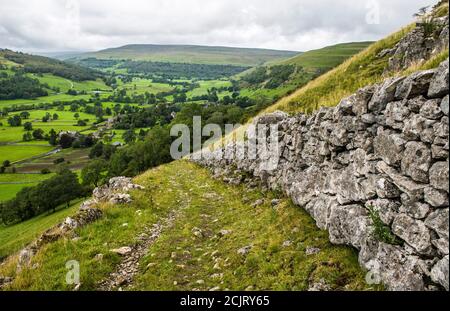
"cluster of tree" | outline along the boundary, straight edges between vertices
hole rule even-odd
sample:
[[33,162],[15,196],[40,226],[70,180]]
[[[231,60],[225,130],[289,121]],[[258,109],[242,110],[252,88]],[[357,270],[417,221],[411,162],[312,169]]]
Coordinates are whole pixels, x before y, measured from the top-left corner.
[[91,147],[96,143],[96,139],[91,134],[87,135],[77,134],[79,135],[74,135],[67,133],[62,133],[62,134],[58,136],[56,140],[56,144],[60,145],[63,149],[71,148],[71,147],[75,149],[83,148],[87,148]]
[[7,78],[0,79],[0,100],[17,99],[31,99],[39,97],[48,95],[48,93],[43,85],[36,79],[31,78],[19,73],[14,74],[16,75],[7,76]]
[[14,199],[0,204],[0,219],[3,224],[11,224],[23,221],[47,212],[55,212],[58,207],[65,204],[69,206],[71,201],[87,195],[86,191],[79,182],[76,174],[67,169],[63,169],[56,176],[44,181],[33,187],[24,188],[18,193]]
[[115,129],[124,129],[126,130],[136,128],[147,128],[152,127],[156,125],[165,125],[170,123],[173,118],[171,115],[179,110],[175,105],[163,103],[151,106],[146,108],[132,107],[128,106],[128,110],[123,114],[118,115],[116,118],[115,125],[114,124]]
[[[27,132],[23,134],[23,141],[28,142],[26,141],[39,140],[44,140],[51,141],[51,131],[47,136],[43,130],[39,128],[33,130],[32,124],[29,122],[24,123],[24,127]],[[54,144],[51,145],[56,145],[56,139],[54,139]],[[56,132],[54,134],[56,137]]]
[[125,147],[116,150],[113,154],[108,162],[108,176],[135,176],[145,171],[150,168],[172,161],[170,153],[170,147],[173,140],[170,134],[169,126],[161,126],[157,125],[150,130],[144,140],[140,140]]
[[269,67],[259,67],[250,72],[242,77],[241,80],[249,84],[253,87],[260,87],[262,86],[267,89],[273,89],[277,88],[289,80],[296,70],[301,71],[301,68],[298,68],[294,65],[277,65]]
[[8,50],[2,50],[2,56],[11,61],[22,65],[21,70],[28,73],[48,73],[68,79],[78,81],[94,80],[102,74],[91,69],[72,64],[41,56],[37,56]]
[[177,63],[154,62],[146,61],[133,61],[129,60],[122,63],[119,67],[127,69],[130,74],[151,74],[155,77],[160,77],[164,79],[179,79],[181,78],[192,79],[196,78],[201,79],[218,79],[235,75],[249,69],[249,67],[228,65],[215,65],[199,64]]
[[68,60],[84,67],[91,68],[101,69],[105,69],[113,67],[117,65],[122,62],[124,61],[122,60],[106,59],[99,59],[92,57],[91,57],[79,60]]
[[54,101],[50,103],[45,103],[21,104],[17,105],[17,104],[2,108],[0,112],[0,116],[7,116],[9,113],[14,112],[30,110],[50,110],[53,108],[57,108],[62,111],[66,108],[63,107],[67,106],[71,107],[74,106],[78,109],[85,106],[88,102],[94,102],[98,99],[95,98],[91,98],[87,101],[83,99],[70,100],[68,101]]

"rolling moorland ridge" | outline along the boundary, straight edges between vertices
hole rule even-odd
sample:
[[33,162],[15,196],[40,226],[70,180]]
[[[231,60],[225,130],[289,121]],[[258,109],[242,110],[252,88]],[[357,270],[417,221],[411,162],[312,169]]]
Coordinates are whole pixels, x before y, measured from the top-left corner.
[[[325,63],[328,72],[314,71],[316,79],[298,84],[299,88],[268,106],[261,105],[242,120],[259,124],[280,124],[281,162],[276,171],[261,170],[260,162],[245,158],[240,161],[220,161],[215,156],[223,149],[234,149],[243,142],[233,140],[231,135],[207,148],[203,159],[193,161],[186,159],[162,165],[153,159],[160,158],[168,144],[159,138],[166,136],[163,128],[152,127],[143,141],[132,142],[114,153],[110,167],[100,169],[103,179],[87,201],[58,211],[46,225],[42,223],[46,218],[33,218],[2,230],[9,233],[2,239],[11,244],[0,266],[0,290],[353,290],[448,290],[448,1],[441,1],[431,13],[387,38],[372,44],[334,69]],[[271,66],[271,62],[248,71],[238,82],[240,94],[267,87],[284,88],[301,69],[288,67]],[[74,260],[80,264],[80,282],[71,285],[66,282],[66,263]],[[182,122],[203,111],[186,103],[191,110],[177,110],[173,122]],[[17,243],[12,237],[25,225],[41,232]],[[61,172],[56,177],[77,182],[68,172]],[[139,163],[136,154],[147,155],[149,163]],[[139,69],[139,79],[156,79],[161,77],[144,77],[146,70]],[[113,67],[94,70],[105,73],[120,69]],[[109,179],[112,170],[115,176],[134,176]]]

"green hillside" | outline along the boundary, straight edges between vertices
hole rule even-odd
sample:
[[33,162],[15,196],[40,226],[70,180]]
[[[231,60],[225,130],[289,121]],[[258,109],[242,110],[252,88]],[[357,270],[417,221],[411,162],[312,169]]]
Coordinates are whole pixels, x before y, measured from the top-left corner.
[[98,73],[90,69],[71,64],[57,60],[41,56],[27,54],[4,49],[5,50],[0,49],[0,64],[4,63],[8,66],[12,66],[23,69],[23,72],[40,74],[47,73],[53,74],[57,76],[76,81],[94,80],[98,77]]
[[[14,256],[0,268],[0,275],[16,277],[9,290],[70,290],[74,287],[66,284],[65,262],[76,259],[80,264],[82,290],[96,290],[100,288],[99,283],[110,275],[121,261],[120,256],[109,251],[115,248],[136,245],[153,224],[169,222],[170,228],[165,228],[156,240],[139,260],[139,268],[131,287],[121,286],[128,290],[207,290],[211,289],[256,290],[305,290],[323,279],[334,290],[371,290],[380,288],[367,285],[364,280],[366,274],[359,267],[356,253],[352,248],[330,245],[326,231],[320,231],[309,216],[286,199],[281,199],[277,207],[272,207],[271,201],[277,197],[275,193],[262,193],[256,189],[249,189],[244,186],[232,186],[213,179],[207,170],[185,161],[176,162],[154,169],[136,178],[136,182],[145,186],[146,190],[133,193],[135,202],[125,208],[120,206],[103,206],[105,216],[94,224],[77,231],[78,239],[64,239],[48,245],[33,259],[34,270],[26,269],[17,275],[14,268],[15,260]],[[0,235],[0,240],[13,232],[19,233],[14,240],[27,241],[34,230],[41,230],[51,225],[53,220],[39,226],[38,220],[17,225]],[[0,254],[15,250],[18,241],[0,248]],[[251,245],[247,255],[238,254],[238,249]],[[265,200],[263,205],[252,206],[256,200]],[[21,233],[20,226],[30,229],[26,233]],[[313,248],[317,249],[312,254],[308,250]],[[54,215],[54,220],[63,215]],[[102,254],[100,261],[98,254]]]
[[315,78],[343,63],[344,61],[368,47],[372,43],[368,42],[359,42],[355,43],[347,43],[331,46],[316,50],[306,52],[286,60],[268,62],[263,66],[250,69],[234,77],[240,82],[242,88],[241,95],[255,98],[262,97],[267,98],[269,102],[274,102],[293,92],[306,84]]
[[182,63],[207,64],[222,64],[242,66],[255,66],[260,65],[266,62],[288,58],[298,54],[298,52],[261,49],[253,49],[225,47],[196,46],[192,45],[127,45],[119,48],[113,48],[91,53],[81,54],[76,58],[85,58],[94,57],[100,59],[127,59],[147,61]]
[[292,58],[280,62],[280,64],[292,64],[310,69],[317,69],[326,71],[335,67],[350,57],[360,52],[373,43],[374,42],[354,42],[352,43],[346,43],[330,46],[323,48],[306,52]]

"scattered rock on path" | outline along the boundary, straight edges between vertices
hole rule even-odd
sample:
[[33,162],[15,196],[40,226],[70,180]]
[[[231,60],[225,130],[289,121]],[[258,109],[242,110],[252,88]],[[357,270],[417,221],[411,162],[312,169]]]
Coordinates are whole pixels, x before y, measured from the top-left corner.
[[110,251],[119,255],[124,256],[130,254],[132,252],[132,248],[130,247],[122,247],[117,249],[113,249]]
[[252,245],[248,245],[250,246],[246,246],[242,248],[237,251],[238,254],[241,255],[245,256],[246,255],[250,252],[253,247]]

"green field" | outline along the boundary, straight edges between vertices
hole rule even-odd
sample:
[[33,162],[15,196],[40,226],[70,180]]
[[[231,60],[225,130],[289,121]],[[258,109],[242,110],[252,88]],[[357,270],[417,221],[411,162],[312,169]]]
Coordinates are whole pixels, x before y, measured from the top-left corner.
[[0,174],[0,184],[9,183],[35,183],[40,182],[52,176],[51,174],[46,175],[38,174]]
[[58,159],[64,158],[65,162],[63,164],[67,166],[70,170],[76,171],[81,169],[88,163],[89,159],[89,155],[90,149],[77,149],[69,148],[61,151],[41,158],[35,159],[31,159],[27,160],[20,164],[16,168],[18,173],[39,173],[43,169],[48,169],[53,172],[54,172],[57,167],[53,162]]
[[213,80],[209,81],[200,81],[196,82],[201,86],[187,93],[187,98],[191,98],[195,96],[199,96],[206,95],[208,90],[213,88],[228,87],[232,85],[230,81],[224,80]]
[[34,157],[42,155],[47,153],[54,149],[54,147],[47,146],[33,145],[29,146],[19,145],[0,145],[0,163],[2,163],[6,160],[8,160],[12,163],[25,160]]
[[16,193],[25,187],[29,187],[34,186],[40,182],[45,180],[53,176],[52,174],[43,175],[41,174],[0,174],[0,202],[9,200],[15,197]]
[[228,47],[191,46],[181,45],[129,45],[123,47],[104,50],[93,53],[88,53],[77,56],[77,58],[85,58],[94,57],[100,59],[128,59],[152,61],[165,62],[207,64],[221,64],[245,66],[257,66],[269,61],[284,59],[291,57],[299,53],[299,52],[258,49],[232,48]]
[[58,94],[54,95],[51,95],[43,97],[40,97],[36,99],[24,99],[4,100],[0,100],[0,109],[2,108],[22,105],[47,104],[59,101],[60,102],[70,102],[76,100],[89,100],[91,97],[91,95],[78,95],[74,96],[65,94]]
[[138,95],[146,93],[146,92],[155,94],[163,92],[167,92],[172,90],[175,88],[167,84],[159,83],[153,83],[151,79],[134,78],[132,82],[124,83],[120,81],[118,84],[119,88],[127,90],[127,93],[134,94]]
[[66,93],[70,89],[74,89],[78,91],[84,91],[88,92],[93,91],[111,91],[111,88],[105,85],[103,81],[99,79],[95,81],[87,81],[79,82],[73,81],[60,77],[50,74],[44,74],[41,76],[34,74],[27,74],[31,77],[39,80],[42,84],[47,84],[51,87],[58,87],[61,93]]
[[[32,219],[19,224],[6,227],[0,225],[0,259],[1,259],[16,252],[31,242],[42,233],[46,230],[57,224],[69,216],[75,213],[75,212],[79,206],[80,202],[76,202],[69,208],[62,209],[50,215],[44,214]],[[0,190],[1,192],[1,185]]]
[[[76,126],[77,120],[74,116],[74,112],[66,111],[59,111],[55,109],[50,109],[48,110],[27,110],[30,114],[30,118],[22,121],[22,125],[26,122],[31,122],[33,125],[33,129],[42,129],[46,134],[53,128],[56,132],[63,131],[81,131],[90,127],[96,119],[94,115],[78,112],[80,120],[90,120],[87,126],[82,127]],[[0,128],[0,143],[18,142],[21,141],[25,132],[23,126],[17,127],[12,127],[7,124],[7,117],[3,118],[0,118],[0,123],[4,124]],[[48,122],[42,122],[42,117],[46,115],[47,111],[52,117],[55,112],[58,116],[58,120],[52,120]],[[8,117],[16,115],[20,115],[20,111],[16,113],[11,113]]]

